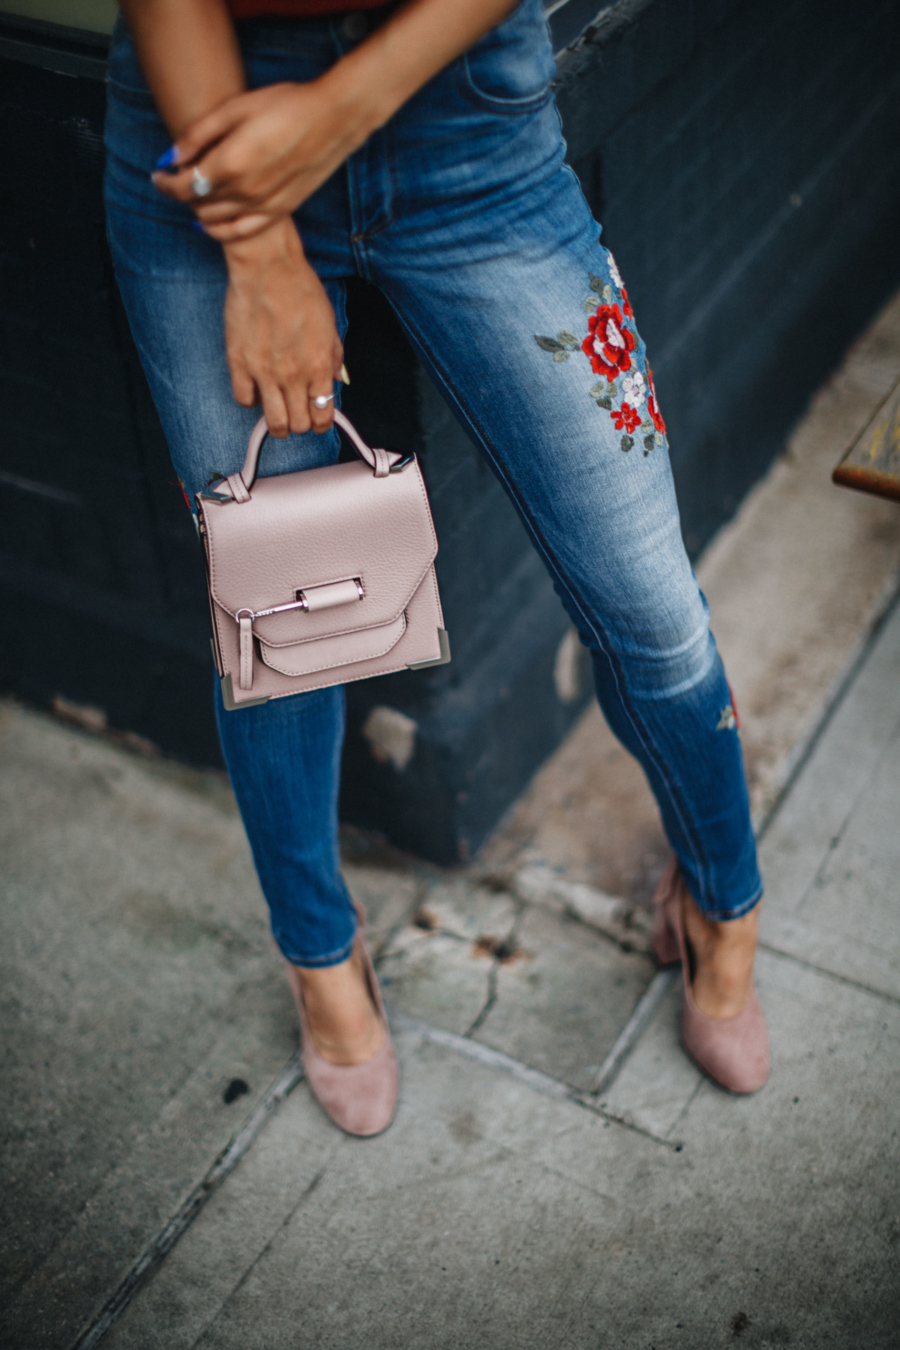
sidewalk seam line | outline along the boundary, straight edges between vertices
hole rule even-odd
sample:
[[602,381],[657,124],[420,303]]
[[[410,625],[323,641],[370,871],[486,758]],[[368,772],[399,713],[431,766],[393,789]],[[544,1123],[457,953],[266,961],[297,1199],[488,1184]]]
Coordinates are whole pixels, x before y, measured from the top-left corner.
[[647,989],[637,1004],[603,1063],[588,1095],[598,1099],[614,1082],[630,1054],[651,1022],[664,999],[680,975],[680,966],[658,970]]
[[221,1300],[215,1311],[191,1343],[192,1349],[203,1339],[218,1320],[227,1304],[243,1287],[264,1258],[271,1250],[277,1238],[288,1227],[309,1197],[317,1188],[327,1170],[331,1160],[331,1156],[317,1172],[296,1202],[272,1232],[260,1248],[247,1267]]
[[865,628],[849,652],[825,694],[818,715],[788,753],[782,772],[782,780],[770,805],[765,808],[754,822],[756,842],[760,843],[773,823],[790,792],[813,755],[825,732],[845,700],[892,615],[900,600],[900,569],[897,569],[885,584],[874,604]]
[[418,1035],[430,1043],[474,1061],[487,1069],[506,1074],[538,1093],[558,1101],[566,1101],[586,1109],[608,1121],[619,1125],[672,1151],[681,1151],[681,1142],[663,1138],[637,1125],[633,1121],[602,1108],[597,1101],[595,1093],[577,1089],[498,1050],[460,1034],[435,1027],[402,1014],[388,1015],[393,1029]]
[[894,1005],[900,1004],[900,998],[881,989],[874,988],[850,977],[834,971],[798,956],[794,953],[786,951],[767,941],[760,941],[757,948],[777,958],[783,959],[821,976],[827,978],[876,998],[882,999]]
[[292,1057],[276,1081],[268,1090],[244,1125],[240,1128],[165,1226],[146,1248],[92,1322],[73,1344],[72,1350],[92,1350],[133,1299],[150,1276],[156,1270],[209,1200],[248,1150],[277,1106],[304,1077],[299,1049]]

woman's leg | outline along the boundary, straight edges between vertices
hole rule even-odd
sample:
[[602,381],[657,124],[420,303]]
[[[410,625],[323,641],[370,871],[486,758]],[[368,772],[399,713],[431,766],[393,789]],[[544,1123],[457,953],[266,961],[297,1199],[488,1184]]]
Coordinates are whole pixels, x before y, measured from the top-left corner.
[[[366,1064],[385,1043],[385,1027],[371,999],[364,958],[356,937],[356,913],[340,873],[337,828],[337,804],[344,717],[343,689],[325,689],[230,713],[224,708],[216,681],[216,712],[223,751],[270,911],[274,936],[286,959],[299,970],[305,1010],[316,1046],[323,1057],[337,1065]],[[109,66],[106,191],[109,238],[123,300],[175,464],[189,500],[215,476],[239,470],[257,413],[234,402],[224,350],[223,316],[226,276],[221,248],[194,229],[190,212],[163,199],[150,184],[149,171],[170,141],[147,90],[124,25],[120,22],[113,40]],[[302,34],[294,55],[265,40],[262,54],[245,53],[251,82],[312,78],[335,56],[326,28],[319,25]],[[266,442],[261,468],[263,476],[334,462],[339,448],[336,432]],[[337,245],[319,268],[335,309],[339,331],[346,329],[343,282],[350,256]],[[345,209],[341,194],[328,185],[310,203],[320,238],[341,240],[325,226]]]
[[[170,140],[144,85],[129,41],[120,27],[112,47],[107,131],[108,163],[106,186],[109,237],[122,297],[175,464],[189,500],[216,474],[226,475],[242,466],[247,438],[259,414],[234,402],[224,349],[222,313],[226,279],[221,247],[193,229],[190,212],[161,198],[149,181],[149,171]],[[274,936],[288,962],[311,968],[331,967],[349,959],[356,929],[356,915],[340,873],[337,839],[337,800],[344,721],[343,689],[326,689],[234,712],[224,710],[216,681],[216,710],[223,750],[271,914]],[[339,448],[335,432],[322,436],[297,436],[265,445],[261,470],[267,474],[333,462]],[[335,280],[328,287],[342,329],[344,322],[343,287]]]
[[[665,437],[647,415],[651,379],[642,345],[618,287],[610,303],[602,303],[603,289],[612,286],[609,260],[594,231],[588,258],[555,255],[504,270],[492,258],[488,285],[544,311],[532,325],[538,338],[572,333],[587,339],[581,301],[588,295],[591,275],[601,278],[601,300],[592,313],[619,309],[609,317],[617,338],[634,341],[627,373],[612,379],[593,370],[578,341],[566,362],[558,362],[529,332],[510,340],[521,318],[504,325],[496,291],[480,315],[501,320],[492,336],[484,330],[473,340],[470,312],[457,331],[452,296],[445,291],[432,305],[420,286],[413,293],[386,281],[384,286],[457,414],[500,476],[550,571],[558,592],[591,655],[599,701],[612,728],[646,771],[684,877],[685,923],[699,963],[694,1002],[709,1016],[730,1017],[743,1009],[750,995],[761,885],[736,718],[723,666],[708,625],[708,611],[684,552]],[[425,338],[439,322],[445,344],[438,352]],[[634,404],[644,427],[623,420]],[[550,323],[546,312],[551,295],[558,307]],[[600,383],[599,398],[587,396]]]
[[[684,551],[663,422],[645,353],[620,276],[568,166],[553,105],[528,92],[524,61],[511,60],[517,42],[535,43],[523,30],[530,5],[515,13],[505,58],[491,67],[490,53],[469,63],[476,73],[466,87],[458,70],[440,78],[414,117],[400,115],[395,133],[399,171],[391,224],[362,242],[366,269],[387,295],[462,424],[481,447],[520,513],[592,658],[599,700],[614,731],[644,766],[698,915],[747,953],[756,919],[744,923],[762,895],[739,739],[729,686],[708,625],[708,613]],[[705,1011],[721,1012],[722,1002],[711,988]],[[433,130],[439,122],[446,133],[438,146]],[[505,79],[517,97],[502,98]],[[752,952],[743,979],[748,994]]]

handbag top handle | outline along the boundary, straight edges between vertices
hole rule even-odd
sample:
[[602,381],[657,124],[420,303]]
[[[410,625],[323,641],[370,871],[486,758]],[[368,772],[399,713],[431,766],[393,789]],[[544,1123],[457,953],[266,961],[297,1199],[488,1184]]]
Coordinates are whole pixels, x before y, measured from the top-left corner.
[[[269,430],[264,416],[257,421],[249,439],[244,465],[240,472],[230,475],[214,490],[224,494],[228,489],[236,502],[250,501],[251,490],[256,479],[261,448]],[[363,439],[349,420],[339,409],[334,409],[334,422],[345,432],[359,455],[372,469],[376,478],[385,477],[390,473],[405,466],[414,457],[403,456],[396,452],[370,447]]]

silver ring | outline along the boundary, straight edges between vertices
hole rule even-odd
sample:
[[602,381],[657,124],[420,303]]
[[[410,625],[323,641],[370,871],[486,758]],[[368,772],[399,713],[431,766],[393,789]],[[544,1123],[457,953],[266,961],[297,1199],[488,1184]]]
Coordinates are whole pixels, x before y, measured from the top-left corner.
[[327,395],[319,395],[311,399],[311,402],[319,409],[325,410],[330,402],[333,402],[334,398],[333,394]]
[[192,185],[194,195],[198,197],[205,197],[209,195],[213,189],[212,181],[195,166],[192,172]]

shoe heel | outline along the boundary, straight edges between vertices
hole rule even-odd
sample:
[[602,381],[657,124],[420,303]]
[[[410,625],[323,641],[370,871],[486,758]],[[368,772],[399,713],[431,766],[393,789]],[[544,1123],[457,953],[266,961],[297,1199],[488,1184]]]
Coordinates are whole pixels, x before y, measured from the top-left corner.
[[657,963],[661,966],[680,964],[681,956],[678,942],[667,921],[664,911],[660,908],[656,915],[652,937],[652,950]]
[[681,963],[681,954],[677,935],[673,930],[669,922],[666,911],[667,902],[672,895],[678,879],[677,861],[673,859],[667,867],[660,879],[654,895],[654,921],[651,939],[652,950],[655,958],[661,967]]

